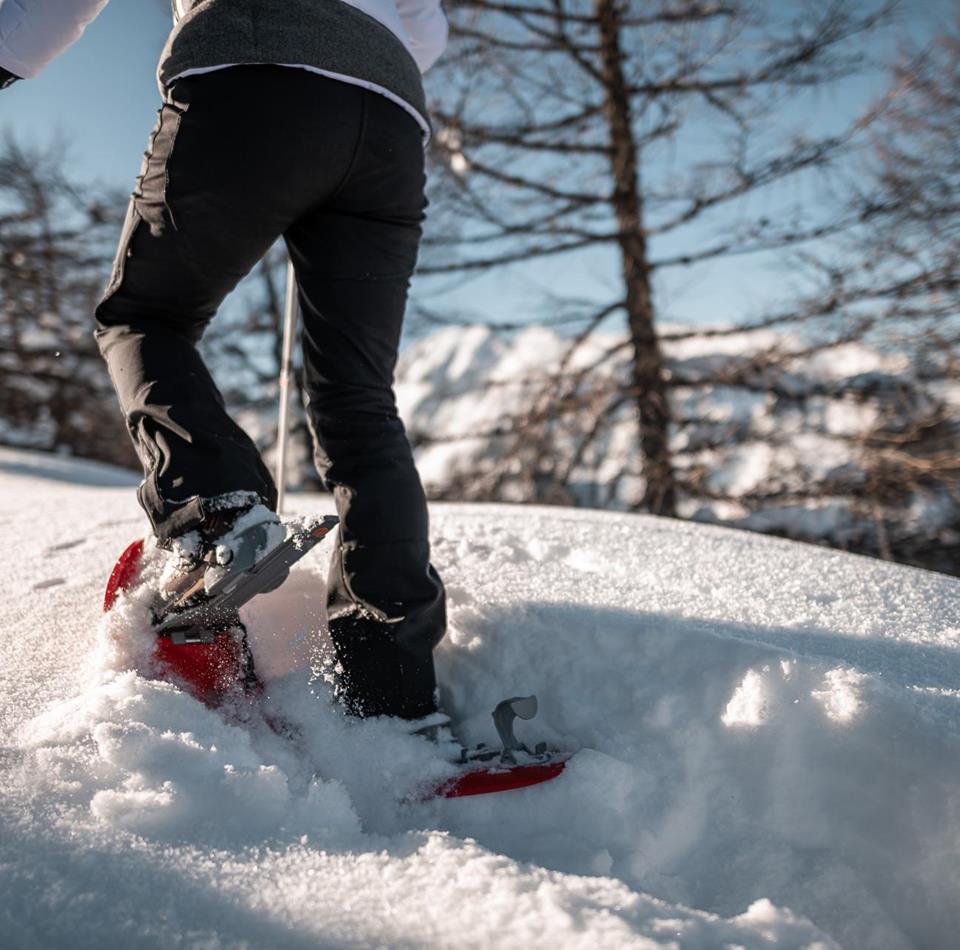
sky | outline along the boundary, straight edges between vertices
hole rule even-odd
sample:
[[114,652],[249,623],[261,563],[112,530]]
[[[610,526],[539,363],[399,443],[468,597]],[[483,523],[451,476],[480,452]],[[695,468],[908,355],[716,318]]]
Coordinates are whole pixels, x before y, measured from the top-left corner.
[[[78,42],[34,80],[22,82],[0,94],[0,135],[13,133],[21,142],[43,146],[57,141],[65,144],[70,167],[79,181],[98,182],[127,190],[132,187],[160,100],[154,72],[170,23],[169,7],[160,0],[125,0],[109,4]],[[556,293],[609,300],[618,285],[618,261],[610,252],[599,251],[550,259],[509,272],[472,279],[457,289],[447,290],[451,283],[414,279],[411,295],[432,309],[454,317],[465,313],[489,320],[515,322],[532,315],[545,287]],[[770,258],[757,258],[717,264],[663,278],[657,290],[662,312],[667,319],[692,323],[740,321],[757,315],[774,303],[785,287],[784,273]],[[904,0],[899,25],[887,33],[876,53],[890,53],[906,35],[927,39],[957,5],[953,0]],[[810,103],[811,121],[827,123],[840,121],[884,91],[882,75],[855,81]],[[731,221],[744,209],[731,208]]]
[[19,83],[4,92],[0,101],[0,130],[13,133],[24,140],[41,146],[59,135],[69,144],[70,165],[81,179],[97,180],[131,189],[161,100],[154,73],[170,23],[169,8],[154,0],[117,0],[109,4],[81,38],[37,78]]

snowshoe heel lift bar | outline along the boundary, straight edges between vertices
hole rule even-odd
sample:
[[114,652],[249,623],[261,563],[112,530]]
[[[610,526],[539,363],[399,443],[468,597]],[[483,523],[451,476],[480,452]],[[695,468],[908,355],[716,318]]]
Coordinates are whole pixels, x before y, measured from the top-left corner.
[[493,712],[492,717],[503,747],[500,757],[503,764],[516,764],[515,752],[522,752],[534,756],[543,756],[547,750],[547,743],[538,743],[532,751],[517,738],[514,732],[514,723],[516,719],[531,720],[536,716],[538,709],[538,701],[535,695],[523,697],[511,697],[500,702]]

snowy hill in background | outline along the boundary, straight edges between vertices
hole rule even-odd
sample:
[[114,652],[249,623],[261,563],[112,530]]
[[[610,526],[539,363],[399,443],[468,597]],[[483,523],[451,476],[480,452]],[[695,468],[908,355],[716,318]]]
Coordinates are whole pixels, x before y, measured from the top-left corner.
[[[783,330],[758,330],[715,336],[701,333],[667,343],[674,422],[671,444],[681,486],[678,512],[680,516],[877,553],[892,550],[893,558],[952,572],[957,558],[934,553],[960,546],[960,504],[947,483],[928,476],[933,458],[955,455],[960,436],[953,428],[960,413],[960,386],[928,377],[902,353],[883,353],[859,342],[819,349]],[[397,372],[398,398],[428,491],[437,498],[550,502],[629,511],[643,493],[634,407],[623,394],[630,367],[622,336],[595,334],[564,364],[571,339],[539,326],[508,336],[477,326],[439,329],[403,350]],[[556,381],[559,366],[568,380],[587,367],[590,371],[570,390]]]
[[[535,735],[579,751],[565,774],[547,786],[480,799],[401,804],[446,768],[427,745],[386,722],[346,722],[309,677],[309,653],[322,645],[324,547],[310,554],[283,589],[251,603],[246,618],[272,707],[303,726],[301,751],[261,728],[233,726],[171,685],[147,681],[128,668],[147,643],[142,606],[134,598],[104,622],[99,612],[104,582],[119,551],[144,528],[127,475],[97,466],[0,449],[0,543],[5,554],[0,607],[0,945],[6,947],[307,947],[860,948],[887,950],[955,947],[960,917],[960,581],[754,534],[635,516],[551,508],[454,505],[434,506],[435,559],[449,584],[451,629],[437,657],[446,700],[469,741],[493,741],[489,709],[505,695],[536,691],[542,704]],[[329,496],[294,496],[297,512],[327,508]]]

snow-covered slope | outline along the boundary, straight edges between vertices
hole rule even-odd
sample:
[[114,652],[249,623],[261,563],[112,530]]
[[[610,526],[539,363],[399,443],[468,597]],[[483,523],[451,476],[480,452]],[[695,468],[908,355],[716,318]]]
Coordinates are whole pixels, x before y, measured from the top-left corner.
[[[102,622],[102,585],[119,550],[144,527],[126,478],[108,469],[4,450],[0,455],[0,542],[4,555],[0,618],[0,946],[11,947],[674,947],[946,948],[954,945],[960,920],[960,583],[948,578],[759,536],[634,516],[542,508],[436,506],[435,558],[449,585],[452,628],[438,655],[446,701],[469,741],[493,740],[489,711],[505,695],[537,691],[542,712],[531,733],[580,750],[565,774],[547,786],[485,798],[403,805],[422,783],[445,772],[428,745],[387,722],[348,723],[328,702],[325,683],[309,684],[309,655],[322,641],[324,548],[311,553],[283,589],[251,604],[247,617],[260,670],[270,681],[270,705],[304,727],[300,750],[261,727],[231,725],[170,685],[145,680],[127,668],[146,643],[135,599]],[[326,497],[294,497],[299,512],[328,506]]]
[[[952,553],[960,537],[960,507],[947,470],[936,461],[954,458],[960,444],[960,386],[945,382],[920,360],[857,342],[818,349],[797,333],[766,329],[715,335],[669,326],[664,347],[669,371],[672,417],[670,446],[678,478],[678,513],[685,518],[830,544],[841,549],[891,553],[894,560],[956,572],[957,559]],[[635,407],[626,397],[632,366],[623,335],[599,332],[571,351],[572,339],[543,325],[507,335],[475,326],[441,328],[403,350],[397,370],[398,403],[415,447],[417,462],[431,497],[460,500],[541,501],[616,510],[636,509],[645,491]],[[691,336],[669,340],[677,331]]]

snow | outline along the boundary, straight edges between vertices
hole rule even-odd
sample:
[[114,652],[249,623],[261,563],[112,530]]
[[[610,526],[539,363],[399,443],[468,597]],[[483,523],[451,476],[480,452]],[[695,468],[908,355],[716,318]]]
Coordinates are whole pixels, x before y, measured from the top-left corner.
[[[673,419],[669,442],[679,477],[678,512],[698,520],[736,527],[777,531],[795,539],[870,552],[891,552],[894,558],[949,570],[948,548],[958,516],[957,499],[934,478],[915,480],[895,476],[897,461],[881,461],[878,446],[917,426],[928,435],[902,445],[902,461],[946,457],[934,434],[936,418],[949,420],[960,396],[945,383],[929,379],[901,353],[883,352],[862,341],[810,351],[811,342],[788,330],[753,330],[717,336],[663,326]],[[624,391],[630,370],[625,338],[612,331],[595,333],[571,353],[572,339],[541,325],[508,335],[477,326],[441,328],[404,348],[397,369],[397,397],[428,493],[433,497],[517,502],[537,501],[622,510],[638,508],[644,494],[635,408],[627,401],[609,410],[610,394]],[[670,331],[693,335],[671,340]],[[879,493],[878,478],[891,490]],[[909,513],[925,508],[922,520]],[[261,431],[272,432],[273,417]],[[865,488],[874,502],[864,504]]]
[[[6,554],[0,615],[0,943],[5,947],[405,947],[936,948],[954,945],[960,914],[960,581],[797,543],[708,526],[620,514],[534,507],[438,505],[433,508],[435,555],[450,595],[450,633],[437,654],[443,698],[468,742],[495,741],[489,711],[504,696],[538,693],[541,714],[517,732],[578,751],[563,775],[548,785],[491,797],[417,803],[417,793],[451,770],[428,744],[389,720],[347,721],[329,701],[327,684],[309,671],[323,645],[323,591],[327,546],[311,551],[283,588],[251,603],[246,615],[259,670],[268,682],[267,713],[300,727],[297,741],[278,737],[254,710],[209,711],[176,687],[140,676],[150,645],[142,598],[125,598],[105,620],[99,613],[104,581],[119,551],[144,528],[128,476],[102,466],[0,449],[0,545]],[[298,514],[330,511],[329,497],[296,495],[291,504]]]

